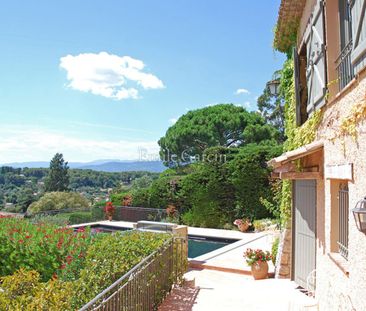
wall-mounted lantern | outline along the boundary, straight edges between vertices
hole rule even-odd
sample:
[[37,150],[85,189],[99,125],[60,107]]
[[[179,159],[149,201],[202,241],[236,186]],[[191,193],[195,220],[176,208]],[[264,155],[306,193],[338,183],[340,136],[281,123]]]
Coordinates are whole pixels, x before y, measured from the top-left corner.
[[352,210],[358,230],[364,233],[366,233],[366,197],[357,202],[357,203],[354,209],[352,209]]
[[279,92],[280,82],[280,71],[276,71],[273,76],[271,81],[267,82],[267,86],[271,95],[274,96],[278,96]]

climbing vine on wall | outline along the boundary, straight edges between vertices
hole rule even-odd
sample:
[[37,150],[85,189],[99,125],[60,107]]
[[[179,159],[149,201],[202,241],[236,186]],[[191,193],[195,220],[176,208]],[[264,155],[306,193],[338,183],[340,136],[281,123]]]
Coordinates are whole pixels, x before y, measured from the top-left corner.
[[366,119],[366,95],[365,93],[364,99],[353,106],[351,110],[351,113],[342,120],[341,123],[339,134],[342,137],[350,135],[355,141],[357,138],[358,134],[357,129],[357,125],[361,122]]
[[[316,132],[323,116],[322,112],[318,109],[300,128],[296,124],[296,103],[295,96],[294,73],[293,59],[291,57],[285,62],[282,71],[280,88],[282,96],[285,102],[285,133],[287,137],[284,148],[287,151],[293,150],[302,146],[303,145],[308,144],[314,141],[316,137]],[[282,184],[282,195],[280,208],[281,212],[281,220],[283,225],[287,225],[291,215],[291,181],[285,179]]]

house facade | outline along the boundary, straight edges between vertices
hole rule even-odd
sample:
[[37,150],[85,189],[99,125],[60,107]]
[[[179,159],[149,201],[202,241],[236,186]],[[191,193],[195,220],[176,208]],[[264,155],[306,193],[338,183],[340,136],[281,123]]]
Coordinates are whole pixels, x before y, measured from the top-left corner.
[[366,234],[358,229],[352,211],[358,201],[366,197],[366,0],[282,0],[275,35],[275,45],[278,50],[287,52],[294,47],[294,58],[296,110],[296,124],[299,129],[309,124],[317,113],[319,119],[315,128],[315,138],[313,142],[288,152],[270,161],[276,176],[282,179],[291,180],[292,192],[291,235],[285,241],[284,250],[289,250],[289,276],[302,287],[307,287],[307,277],[312,273],[316,273],[316,297],[319,302],[320,310],[366,310]]

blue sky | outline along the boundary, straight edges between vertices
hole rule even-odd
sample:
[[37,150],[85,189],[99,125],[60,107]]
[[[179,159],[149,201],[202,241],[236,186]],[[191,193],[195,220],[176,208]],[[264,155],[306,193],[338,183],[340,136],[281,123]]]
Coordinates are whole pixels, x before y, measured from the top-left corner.
[[144,1],[100,0],[27,1],[12,0],[2,2],[0,13],[0,97],[1,113],[0,136],[0,163],[22,161],[49,160],[56,151],[62,152],[68,161],[89,161],[97,159],[137,159],[139,147],[146,149],[148,153],[155,154],[158,149],[156,142],[173,122],[188,110],[218,103],[233,102],[252,110],[256,109],[256,99],[275,70],[280,69],[285,56],[273,52],[272,46],[273,30],[276,20],[280,0],[262,1],[233,0],[229,1],[207,0]]

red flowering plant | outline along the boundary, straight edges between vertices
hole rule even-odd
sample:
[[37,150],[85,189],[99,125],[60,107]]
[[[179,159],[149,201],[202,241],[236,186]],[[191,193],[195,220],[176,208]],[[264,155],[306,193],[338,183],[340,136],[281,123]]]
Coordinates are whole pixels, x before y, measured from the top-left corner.
[[245,258],[248,265],[251,266],[254,264],[262,262],[270,261],[272,258],[272,257],[268,251],[264,251],[259,249],[255,250],[248,248],[244,253],[244,258]]
[[91,242],[91,235],[87,232],[81,232],[75,233],[72,228],[59,228],[53,225],[45,224],[33,224],[28,221],[23,219],[7,218],[0,218],[0,276],[10,275],[20,268],[24,268],[28,270],[36,270],[40,275],[42,282],[57,277],[63,280],[74,280],[78,278],[80,269],[84,266],[84,256]]
[[122,206],[130,206],[132,205],[132,201],[133,199],[131,194],[128,194],[124,196],[122,202]]
[[106,204],[104,208],[104,212],[106,215],[107,216],[112,217],[114,214],[116,209],[114,205],[113,207],[113,203],[109,201],[110,202],[106,202]]
[[173,217],[171,218],[177,217],[178,212],[176,206],[172,204],[169,204],[166,209],[166,212],[168,217]]

